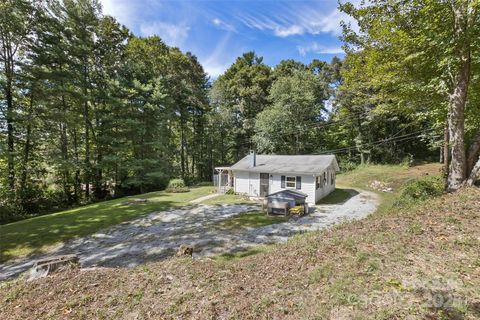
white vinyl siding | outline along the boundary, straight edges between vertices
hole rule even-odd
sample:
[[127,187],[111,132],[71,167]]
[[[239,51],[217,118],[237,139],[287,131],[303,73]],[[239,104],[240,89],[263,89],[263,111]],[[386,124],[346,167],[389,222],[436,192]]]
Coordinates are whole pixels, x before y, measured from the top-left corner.
[[[321,199],[335,190],[335,167],[332,165],[323,172],[320,172],[315,175],[301,175],[289,173],[279,174],[269,174],[269,194],[271,194],[282,190],[289,189],[297,190],[306,194],[307,194],[306,202],[310,205],[314,205]],[[243,194],[253,197],[259,197],[260,193],[260,173],[256,172],[238,171],[234,171],[235,191],[236,193]],[[297,176],[301,177],[301,189],[296,189],[298,183],[296,179]],[[285,187],[282,189],[281,178],[283,175],[285,178]],[[319,188],[316,187],[318,178]]]
[[254,197],[259,197],[260,184],[259,173],[239,171],[234,172],[235,182],[235,193],[243,194]]
[[329,167],[325,171],[320,173],[315,179],[319,179],[320,181],[320,187],[317,189],[315,189],[315,202],[317,202],[335,190],[335,171],[334,167]]
[[[305,201],[311,204],[315,204],[315,180],[313,175],[300,175],[301,179],[301,189],[295,189],[294,187],[293,190],[299,191],[308,195]],[[285,180],[285,184],[285,188],[281,188],[281,176],[285,176],[285,179],[290,176],[295,177],[299,175],[290,174],[286,173],[287,174],[271,174],[269,190],[269,194],[271,194],[279,191],[289,189],[293,189],[291,188],[286,188],[287,184],[286,185],[287,180]]]
[[247,172],[240,171],[234,173],[235,185],[234,183],[236,193],[245,194],[249,195],[249,173]]
[[260,174],[256,172],[250,172],[249,175],[249,195],[253,197],[259,197],[260,193]]

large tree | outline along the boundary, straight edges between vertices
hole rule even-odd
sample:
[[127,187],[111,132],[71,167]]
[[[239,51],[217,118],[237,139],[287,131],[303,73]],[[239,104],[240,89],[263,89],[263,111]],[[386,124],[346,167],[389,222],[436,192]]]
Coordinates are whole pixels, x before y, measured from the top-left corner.
[[[350,54],[361,56],[357,61],[351,61],[352,68],[367,69],[375,70],[367,73],[371,76],[366,81],[374,91],[373,97],[386,101],[395,108],[413,101],[417,111],[422,111],[420,116],[427,116],[439,127],[444,126],[445,118],[448,126],[451,158],[448,174],[447,187],[451,190],[459,189],[469,173],[466,162],[465,139],[465,110],[469,103],[469,90],[472,86],[472,71],[476,62],[471,59],[472,53],[478,54],[480,25],[478,10],[478,1],[463,0],[435,1],[426,0],[410,1],[393,1],[375,0],[356,8],[351,3],[341,4],[341,9],[355,18],[360,28],[358,34],[346,26],[344,37],[350,48]],[[471,150],[475,158],[478,157],[478,150]]]
[[21,104],[16,100],[19,89],[21,61],[24,57],[23,51],[28,44],[36,18],[37,8],[30,1],[18,0],[7,0],[0,3],[0,64],[1,72],[0,85],[3,92],[0,109],[6,125],[6,149],[8,186],[11,191],[16,191],[15,176],[15,120]]
[[256,133],[254,139],[259,152],[297,154],[302,154],[314,150],[318,142],[314,137],[317,130],[315,126],[321,122],[321,111],[323,107],[324,97],[319,79],[309,71],[304,69],[294,68],[294,71],[287,72],[283,71],[284,76],[279,76],[272,86],[269,97],[273,104],[268,107],[257,116],[255,124],[255,129]]
[[0,220],[7,220],[29,214],[113,196],[163,189],[170,178],[180,176],[193,180],[209,178],[211,172],[206,148],[217,148],[210,142],[209,111],[207,96],[208,79],[202,67],[194,55],[168,46],[157,36],[142,38],[133,35],[112,17],[104,16],[98,0],[52,0],[47,2],[7,1],[0,4],[0,63],[1,107],[0,128]]
[[248,52],[236,59],[235,63],[227,69],[225,73],[214,82],[211,97],[212,103],[216,106],[218,111],[227,114],[223,119],[229,122],[222,124],[229,128],[231,136],[226,146],[228,153],[228,160],[231,162],[243,157],[248,150],[254,147],[252,139],[254,132],[255,117],[270,104],[268,98],[269,90],[273,80],[271,68],[263,63],[263,58],[258,56],[253,52]]

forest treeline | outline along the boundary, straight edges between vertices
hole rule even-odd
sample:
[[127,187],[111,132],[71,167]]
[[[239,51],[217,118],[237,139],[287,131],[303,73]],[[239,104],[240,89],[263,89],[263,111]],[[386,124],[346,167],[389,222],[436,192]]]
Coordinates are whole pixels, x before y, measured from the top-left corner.
[[166,45],[158,36],[138,37],[110,16],[104,15],[98,0],[55,0],[49,1],[5,0],[0,3],[0,68],[0,220],[8,221],[65,207],[126,195],[164,189],[170,179],[179,177],[191,184],[211,179],[214,166],[232,164],[253,148],[262,153],[293,154],[336,153],[344,170],[362,163],[396,163],[407,160],[450,159],[448,187],[455,189],[473,172],[480,147],[478,91],[469,88],[479,88],[478,49],[478,15],[469,2],[457,12],[449,2],[419,1],[411,4],[400,1],[370,1],[368,7],[356,8],[350,4],[341,5],[341,9],[358,20],[360,32],[345,24],[343,38],[347,55],[343,60],[335,58],[330,62],[314,60],[307,64],[286,59],[271,68],[254,52],[243,53],[218,79],[210,79],[194,55]]

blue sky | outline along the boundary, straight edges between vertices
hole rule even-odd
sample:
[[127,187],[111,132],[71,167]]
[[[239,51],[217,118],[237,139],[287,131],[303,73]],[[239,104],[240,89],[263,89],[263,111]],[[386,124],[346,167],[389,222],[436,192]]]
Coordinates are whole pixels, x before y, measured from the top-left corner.
[[335,55],[343,57],[342,44],[338,38],[341,33],[340,21],[352,21],[337,10],[337,0],[275,0],[123,0],[101,0],[105,13],[114,16],[137,35],[142,36],[157,34],[170,46],[177,46],[183,51],[189,51],[197,56],[207,72],[214,78],[225,71],[241,53],[253,50],[259,55],[264,57],[264,62],[272,66],[284,59],[292,59],[308,62],[315,58],[330,61]]

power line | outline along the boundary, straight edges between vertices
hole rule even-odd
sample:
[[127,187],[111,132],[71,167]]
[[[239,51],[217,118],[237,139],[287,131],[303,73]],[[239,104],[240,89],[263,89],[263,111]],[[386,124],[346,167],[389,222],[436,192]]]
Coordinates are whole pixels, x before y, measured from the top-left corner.
[[374,142],[358,145],[335,149],[320,152],[317,154],[334,153],[338,153],[353,150],[360,148],[362,148],[368,146],[380,145],[390,141],[394,142],[398,141],[402,141],[409,138],[414,139],[422,136],[423,133],[431,132],[431,131],[435,130],[435,128],[431,128],[429,129],[421,130],[407,134],[398,136],[396,135],[401,132],[403,129],[399,131],[390,137],[386,139],[380,140]]
[[315,128],[319,128],[326,127],[340,123],[344,123],[350,121],[358,120],[358,117],[370,115],[372,110],[364,110],[357,112],[348,114],[340,119],[336,120],[332,120],[328,122],[322,123],[318,123],[314,125]]
[[348,149],[356,149],[360,147],[371,145],[379,143],[383,143],[397,139],[417,134],[417,133],[430,131],[434,129],[433,128],[431,129],[421,130],[404,135],[396,137],[396,136],[401,130],[389,138],[369,143],[362,145],[358,145],[347,147],[336,149],[329,150],[325,151],[322,151],[322,153],[329,153],[337,151],[340,151]]
[[[396,142],[403,142],[400,144],[414,140],[420,137],[421,137],[421,135],[419,136],[415,136],[407,138],[397,139],[399,140],[393,140]],[[334,152],[329,152],[333,154],[343,153],[351,151],[354,151],[358,149],[357,147],[351,147],[351,148]],[[431,136],[434,138],[441,136],[440,134],[439,134]],[[380,144],[370,145],[373,146],[377,146],[377,147],[383,144],[384,143],[378,143]],[[434,141],[437,142],[441,140],[439,140]]]

